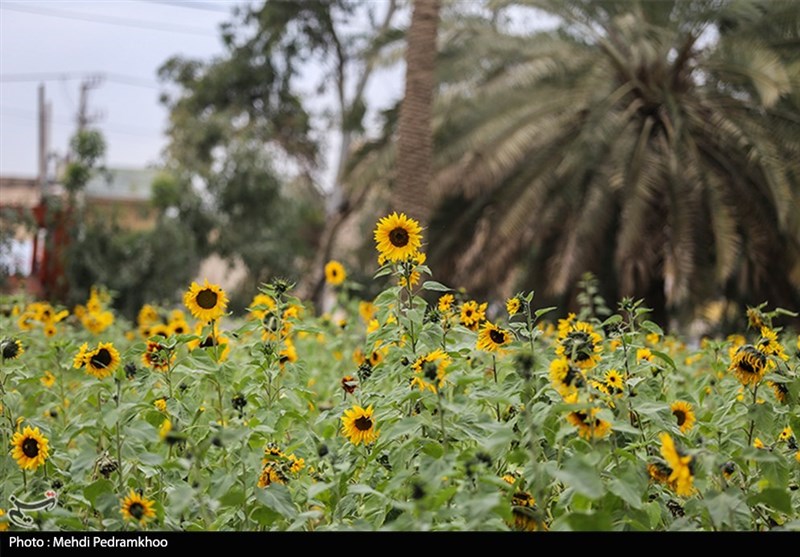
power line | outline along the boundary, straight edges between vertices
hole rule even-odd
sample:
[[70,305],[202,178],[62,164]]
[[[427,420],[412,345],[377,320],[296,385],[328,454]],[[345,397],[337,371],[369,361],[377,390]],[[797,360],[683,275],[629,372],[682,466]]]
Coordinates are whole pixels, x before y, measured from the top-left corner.
[[[127,124],[113,123],[104,123],[93,126],[100,129],[104,132],[120,133],[152,138],[155,135],[162,135],[163,132],[136,126],[132,126]],[[37,111],[24,108],[8,106],[0,106],[0,112],[5,113],[4,119],[9,117],[31,121],[37,121]],[[75,126],[75,122],[67,119],[55,117],[51,117],[52,124],[60,126]]]
[[94,23],[99,23],[134,28],[138,28],[211,37],[215,37],[215,34],[201,28],[155,22],[149,21],[115,17],[53,9],[42,9],[25,5],[12,4],[5,2],[0,3],[0,9],[21,12],[50,17],[79,20]]
[[0,83],[7,83],[16,82],[20,83],[29,82],[54,81],[62,81],[78,79],[83,79],[90,76],[98,76],[110,82],[146,88],[159,89],[160,87],[157,81],[150,79],[118,73],[94,72],[46,72],[38,73],[33,72],[29,73],[7,74],[0,74]]
[[[152,4],[156,4],[173,7],[185,8],[220,13],[230,13],[230,8],[217,4],[211,2],[179,1],[149,0],[139,0],[139,1]],[[233,5],[235,5],[239,2],[229,2]]]

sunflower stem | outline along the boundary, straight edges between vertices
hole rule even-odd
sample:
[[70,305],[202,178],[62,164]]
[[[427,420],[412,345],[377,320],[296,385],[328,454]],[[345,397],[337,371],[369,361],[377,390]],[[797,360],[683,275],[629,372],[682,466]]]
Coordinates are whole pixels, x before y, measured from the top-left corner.
[[437,402],[439,417],[442,438],[443,450],[444,454],[447,454],[448,450],[448,444],[445,427],[444,418],[444,410],[442,404],[442,394],[441,389],[437,389]]
[[[750,446],[752,442],[755,424],[755,420],[754,417],[751,421],[748,434],[748,438],[747,445]],[[760,383],[757,383],[754,388],[752,393],[753,401],[753,405],[757,404],[757,393]]]
[[122,494],[124,491],[124,468],[121,455],[122,443],[121,439],[120,424],[121,417],[119,413],[119,409],[121,401],[121,383],[117,378],[116,383],[117,390],[116,403],[116,407],[118,411],[116,422],[116,441],[117,457],[119,481],[119,489]]
[[[492,353],[492,371],[495,384],[496,386],[498,383],[496,364],[496,356]],[[500,407],[498,402],[495,406],[498,421],[501,421]]]
[[221,386],[217,380],[213,380],[215,385],[218,397],[218,411],[220,422],[220,426],[224,428],[224,417],[223,402],[223,398]]
[[[248,514],[248,498],[247,489],[248,485],[246,468],[245,459],[241,458],[240,460],[242,472],[242,480],[244,496],[243,507],[244,514],[243,525],[244,529],[246,529],[249,517]],[[248,454],[246,443],[246,439],[243,438],[242,444],[243,448],[242,455]]]

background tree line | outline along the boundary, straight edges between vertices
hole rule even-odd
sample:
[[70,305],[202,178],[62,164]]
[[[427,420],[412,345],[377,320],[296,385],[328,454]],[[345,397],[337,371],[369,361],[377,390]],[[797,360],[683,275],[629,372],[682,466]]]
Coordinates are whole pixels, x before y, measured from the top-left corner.
[[[370,232],[377,217],[397,209],[419,218],[427,228],[429,264],[440,281],[484,298],[501,298],[523,288],[564,309],[575,303],[582,273],[593,271],[606,298],[643,297],[661,321],[687,322],[713,301],[727,303],[732,316],[741,305],[763,302],[800,309],[800,5],[790,1],[494,1],[476,2],[319,0],[299,3],[271,1],[239,8],[221,32],[228,52],[217,60],[170,59],[160,69],[171,120],[163,176],[153,187],[153,201],[161,215],[152,242],[176,246],[168,251],[177,268],[167,275],[143,255],[124,259],[141,261],[140,275],[157,272],[161,291],[138,280],[137,301],[177,293],[202,257],[213,252],[245,264],[249,277],[238,296],[245,301],[269,276],[282,275],[300,281],[301,293],[320,301],[323,264],[331,257],[342,259],[354,277],[371,275],[375,265]],[[371,107],[364,89],[378,68],[406,62],[405,98],[380,115]],[[321,186],[322,151],[331,133],[341,139],[332,186]],[[317,91],[330,101],[321,107],[298,86],[310,67],[323,68]],[[560,23],[552,30],[524,29],[522,15],[549,14]],[[118,234],[99,234],[111,246]],[[377,117],[383,123],[377,129],[366,124]],[[110,261],[90,268],[116,268]]]

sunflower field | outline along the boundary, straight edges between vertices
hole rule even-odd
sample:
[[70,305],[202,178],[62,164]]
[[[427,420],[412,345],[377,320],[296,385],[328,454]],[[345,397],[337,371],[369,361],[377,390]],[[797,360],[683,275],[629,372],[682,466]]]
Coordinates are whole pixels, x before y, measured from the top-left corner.
[[554,322],[547,319],[553,308],[538,308],[532,292],[521,292],[497,308],[434,280],[424,258],[422,228],[404,215],[394,213],[378,221],[374,233],[379,262],[374,280],[386,287],[372,300],[357,299],[342,263],[330,261],[324,270],[336,304],[321,317],[293,295],[291,282],[277,279],[263,286],[242,318],[228,314],[226,292],[209,282],[188,284],[181,307],[143,306],[134,324],[109,311],[109,293],[94,288],[85,304],[68,310],[39,301],[6,300],[0,323],[0,446],[0,530],[18,528],[9,518],[10,500],[31,501],[56,492],[56,508],[29,512],[35,528],[46,530],[523,530],[800,530],[800,452],[795,432],[800,432],[800,337],[775,325],[785,310],[761,306],[748,310],[748,329],[726,338],[704,339],[695,347],[663,332],[639,301],[624,298],[613,315],[598,317],[591,306]]

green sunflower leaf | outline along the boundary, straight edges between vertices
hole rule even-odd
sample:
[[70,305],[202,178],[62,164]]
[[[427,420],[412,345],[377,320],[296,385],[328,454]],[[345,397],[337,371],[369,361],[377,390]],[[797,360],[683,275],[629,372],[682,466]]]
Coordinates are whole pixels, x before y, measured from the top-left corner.
[[776,510],[786,513],[792,513],[792,503],[790,495],[785,489],[775,488],[767,488],[757,494],[748,497],[747,502],[751,507],[759,503],[763,503],[768,505]]
[[256,489],[255,494],[257,500],[270,509],[278,513],[283,517],[293,519],[297,514],[297,510],[292,500],[289,492],[285,485],[276,483],[272,483],[269,487],[261,489]]
[[443,292],[450,292],[452,289],[436,281],[428,280],[430,281],[426,281],[422,284],[422,288],[425,290]]

